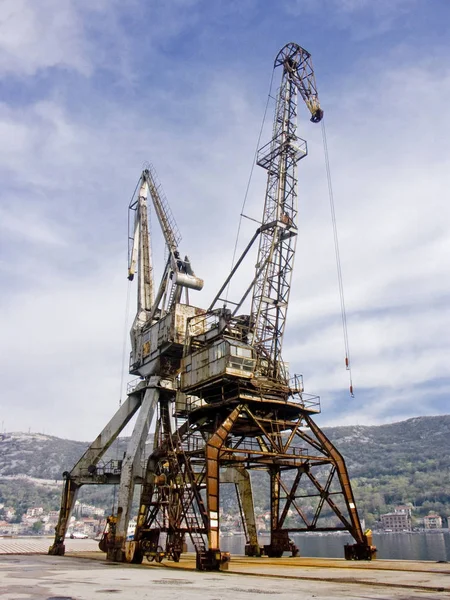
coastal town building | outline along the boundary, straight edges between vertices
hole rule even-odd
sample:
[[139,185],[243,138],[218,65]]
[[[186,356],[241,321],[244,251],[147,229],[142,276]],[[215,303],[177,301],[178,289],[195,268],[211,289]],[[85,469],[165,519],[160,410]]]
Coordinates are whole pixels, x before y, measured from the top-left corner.
[[430,513],[429,515],[425,516],[423,520],[425,530],[434,529],[441,529],[442,527],[442,519],[439,515],[434,513]]
[[406,512],[393,512],[389,513],[383,514],[380,517],[383,530],[388,531],[396,532],[407,531],[411,531],[411,516]]
[[404,513],[410,516],[411,518],[412,510],[412,506],[410,505],[399,505],[395,507],[394,512],[397,513]]
[[43,507],[30,507],[32,508],[28,508],[26,514],[29,517],[37,517],[41,515],[43,515],[44,511]]

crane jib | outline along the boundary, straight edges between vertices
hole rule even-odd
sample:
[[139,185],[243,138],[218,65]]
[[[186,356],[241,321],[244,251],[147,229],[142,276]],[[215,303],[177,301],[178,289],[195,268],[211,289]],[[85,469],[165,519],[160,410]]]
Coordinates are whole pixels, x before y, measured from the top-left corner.
[[297,135],[297,100],[300,95],[311,114],[311,121],[318,122],[323,118],[323,112],[320,106],[310,54],[297,44],[289,43],[280,51],[275,61],[275,68],[283,66],[281,82],[276,101],[272,139],[258,151],[256,163],[267,171],[267,184],[256,270],[254,279],[251,312],[251,321],[254,325],[252,344],[258,355],[259,367],[267,376],[285,382],[287,375],[281,355],[290,291],[297,236],[297,163],[307,155],[307,143]]

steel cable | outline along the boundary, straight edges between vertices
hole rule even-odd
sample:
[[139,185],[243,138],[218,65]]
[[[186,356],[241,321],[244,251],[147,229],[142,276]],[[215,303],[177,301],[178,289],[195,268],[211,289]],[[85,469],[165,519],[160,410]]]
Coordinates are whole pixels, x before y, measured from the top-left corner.
[[[266,118],[268,108],[271,97],[272,88],[275,69],[273,69],[269,87],[269,90],[263,116],[261,125],[255,150],[250,171],[243,202],[240,213],[240,215],[234,248],[230,271],[233,269],[235,262],[241,227],[243,216],[244,218],[244,211],[247,200],[257,156],[260,145],[261,138]],[[225,300],[228,300],[229,289],[231,281],[230,281],[226,289]]]
[[321,121],[325,163],[327,178],[331,216],[332,221],[335,255],[339,290],[341,313],[345,352],[345,362],[346,368],[349,372],[350,392],[351,397],[354,397],[352,379],[347,323],[341,264],[340,257],[339,244],[333,192],[330,167],[327,140],[324,119]]

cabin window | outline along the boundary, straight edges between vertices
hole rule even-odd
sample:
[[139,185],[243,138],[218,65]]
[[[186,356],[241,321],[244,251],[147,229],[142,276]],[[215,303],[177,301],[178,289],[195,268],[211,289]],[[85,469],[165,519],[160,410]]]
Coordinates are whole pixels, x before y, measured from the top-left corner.
[[252,358],[252,352],[251,348],[236,346],[231,345],[230,348],[231,353],[233,356],[245,358]]
[[211,361],[213,361],[221,359],[226,353],[226,346],[224,342],[222,342],[211,348]]

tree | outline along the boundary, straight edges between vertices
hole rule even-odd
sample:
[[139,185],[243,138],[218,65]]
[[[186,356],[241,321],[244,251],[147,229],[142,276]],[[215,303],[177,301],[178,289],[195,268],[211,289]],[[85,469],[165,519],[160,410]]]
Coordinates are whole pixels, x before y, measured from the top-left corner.
[[39,533],[42,531],[44,525],[42,521],[35,521],[37,522],[33,523],[32,528],[33,532],[38,534]]
[[24,512],[21,508],[16,509],[16,510],[14,518],[11,521],[11,523],[21,523]]

